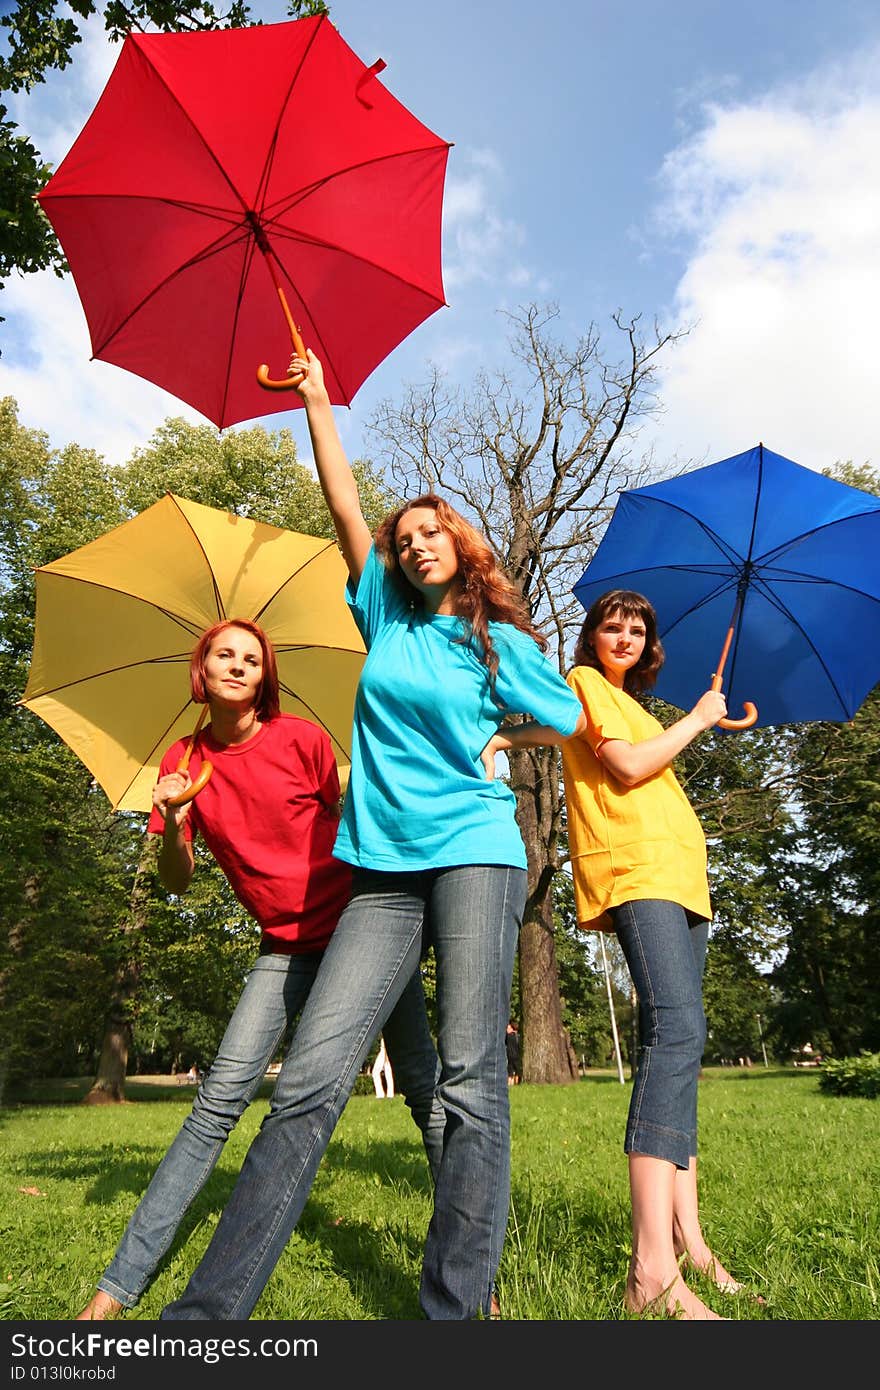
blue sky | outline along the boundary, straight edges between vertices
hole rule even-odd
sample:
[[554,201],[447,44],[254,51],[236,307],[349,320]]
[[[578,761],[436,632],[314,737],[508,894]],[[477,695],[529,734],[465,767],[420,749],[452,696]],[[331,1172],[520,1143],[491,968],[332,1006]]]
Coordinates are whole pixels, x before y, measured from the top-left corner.
[[[350,455],[365,451],[365,423],[378,400],[395,396],[434,362],[465,388],[478,366],[504,363],[506,322],[500,311],[534,300],[559,305],[559,336],[572,341],[594,321],[614,351],[613,311],[690,333],[661,359],[661,417],[638,441],[664,466],[706,463],[758,443],[814,468],[846,458],[878,465],[874,349],[880,306],[880,7],[872,0],[634,0],[563,0],[541,7],[518,0],[335,0],[331,18],[365,63],[385,58],[384,84],[433,130],[452,142],[444,206],[444,275],[448,303],[383,361],[338,420]],[[10,278],[2,295],[0,393],[17,397],[23,423],[46,431],[53,446],[75,440],[121,462],[169,415],[203,418],[156,388],[109,364],[90,362],[87,328],[72,282],[40,275]],[[93,21],[72,66],[29,97],[8,100],[48,161],[60,163],[97,99],[117,55]],[[266,418],[269,428],[290,427],[305,457],[309,452],[304,416],[298,409]],[[253,7],[268,22],[286,19],[284,0]]]

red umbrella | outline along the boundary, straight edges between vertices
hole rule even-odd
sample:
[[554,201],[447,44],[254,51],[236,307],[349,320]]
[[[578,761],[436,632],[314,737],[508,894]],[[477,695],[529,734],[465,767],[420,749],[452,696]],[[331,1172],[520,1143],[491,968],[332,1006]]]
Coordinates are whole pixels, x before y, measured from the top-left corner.
[[423,125],[376,80],[384,62],[365,67],[325,16],[235,30],[130,35],[86,125],[39,197],[66,254],[88,320],[93,355],[152,381],[193,406],[220,427],[302,404],[298,394],[274,395],[260,385],[286,387],[291,345],[302,351],[302,338],[320,357],[332,402],[347,405],[368,375],[408,333],[445,303],[441,269],[441,217],[448,144]]

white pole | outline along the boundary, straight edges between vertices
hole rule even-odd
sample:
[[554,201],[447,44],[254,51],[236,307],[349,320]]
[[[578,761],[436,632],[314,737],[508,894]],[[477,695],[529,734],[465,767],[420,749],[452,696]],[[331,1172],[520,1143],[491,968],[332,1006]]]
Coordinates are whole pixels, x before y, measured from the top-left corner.
[[764,1064],[765,1068],[769,1069],[769,1066],[762,1028],[762,1022],[760,1014],[756,1015],[758,1024],[760,1040]]
[[619,1083],[624,1084],[624,1076],[612,994],[610,973],[604,940],[604,932],[598,931],[604,971],[616,1060]]

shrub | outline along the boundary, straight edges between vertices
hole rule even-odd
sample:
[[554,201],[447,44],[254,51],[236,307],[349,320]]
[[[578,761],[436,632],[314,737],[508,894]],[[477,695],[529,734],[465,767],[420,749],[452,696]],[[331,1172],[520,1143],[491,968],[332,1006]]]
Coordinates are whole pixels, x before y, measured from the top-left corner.
[[880,1053],[863,1052],[858,1056],[826,1061],[819,1080],[820,1089],[831,1094],[857,1096],[867,1098],[876,1098],[880,1093]]

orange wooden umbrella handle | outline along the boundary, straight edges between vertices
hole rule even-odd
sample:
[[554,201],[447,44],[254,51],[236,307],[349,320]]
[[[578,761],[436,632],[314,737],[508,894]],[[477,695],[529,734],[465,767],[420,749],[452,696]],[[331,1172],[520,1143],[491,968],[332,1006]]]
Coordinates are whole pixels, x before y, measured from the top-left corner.
[[[305,378],[305,373],[288,374],[284,379],[273,379],[269,374],[269,366],[264,363],[259,366],[256,373],[259,384],[264,388],[270,390],[287,390],[298,386]],[[288,326],[294,351],[298,357],[306,358],[306,349],[291,313],[283,289],[272,274]]]
[[[209,761],[203,760],[199,775],[186,790],[173,797],[168,798],[166,805],[176,806],[187,804],[199,793],[209,780],[213,772],[213,764]],[[196,738],[208,713],[209,708],[206,704],[200,715],[195,728],[186,748],[177,765],[176,772],[183,773],[187,771],[190,759],[194,748]]]
[[[757,721],[758,715],[757,707],[751,701],[743,701],[744,716],[738,719],[732,719],[725,717],[717,721],[718,726],[730,730],[741,730],[750,727]],[[710,688],[714,691],[721,691],[723,679],[723,669],[726,661],[734,630],[733,623],[728,630],[723,648],[718,663],[717,671],[713,676]]]
[[[198,777],[186,790],[173,797],[168,798],[166,805],[177,806],[190,802],[199,793],[209,780],[213,772],[213,763],[204,760]],[[178,766],[178,772],[187,770]]]
[[757,707],[751,701],[743,701],[743,708],[745,712],[743,718],[735,719],[723,718],[718,721],[719,727],[731,730],[742,730],[750,727],[757,721],[758,715]]

